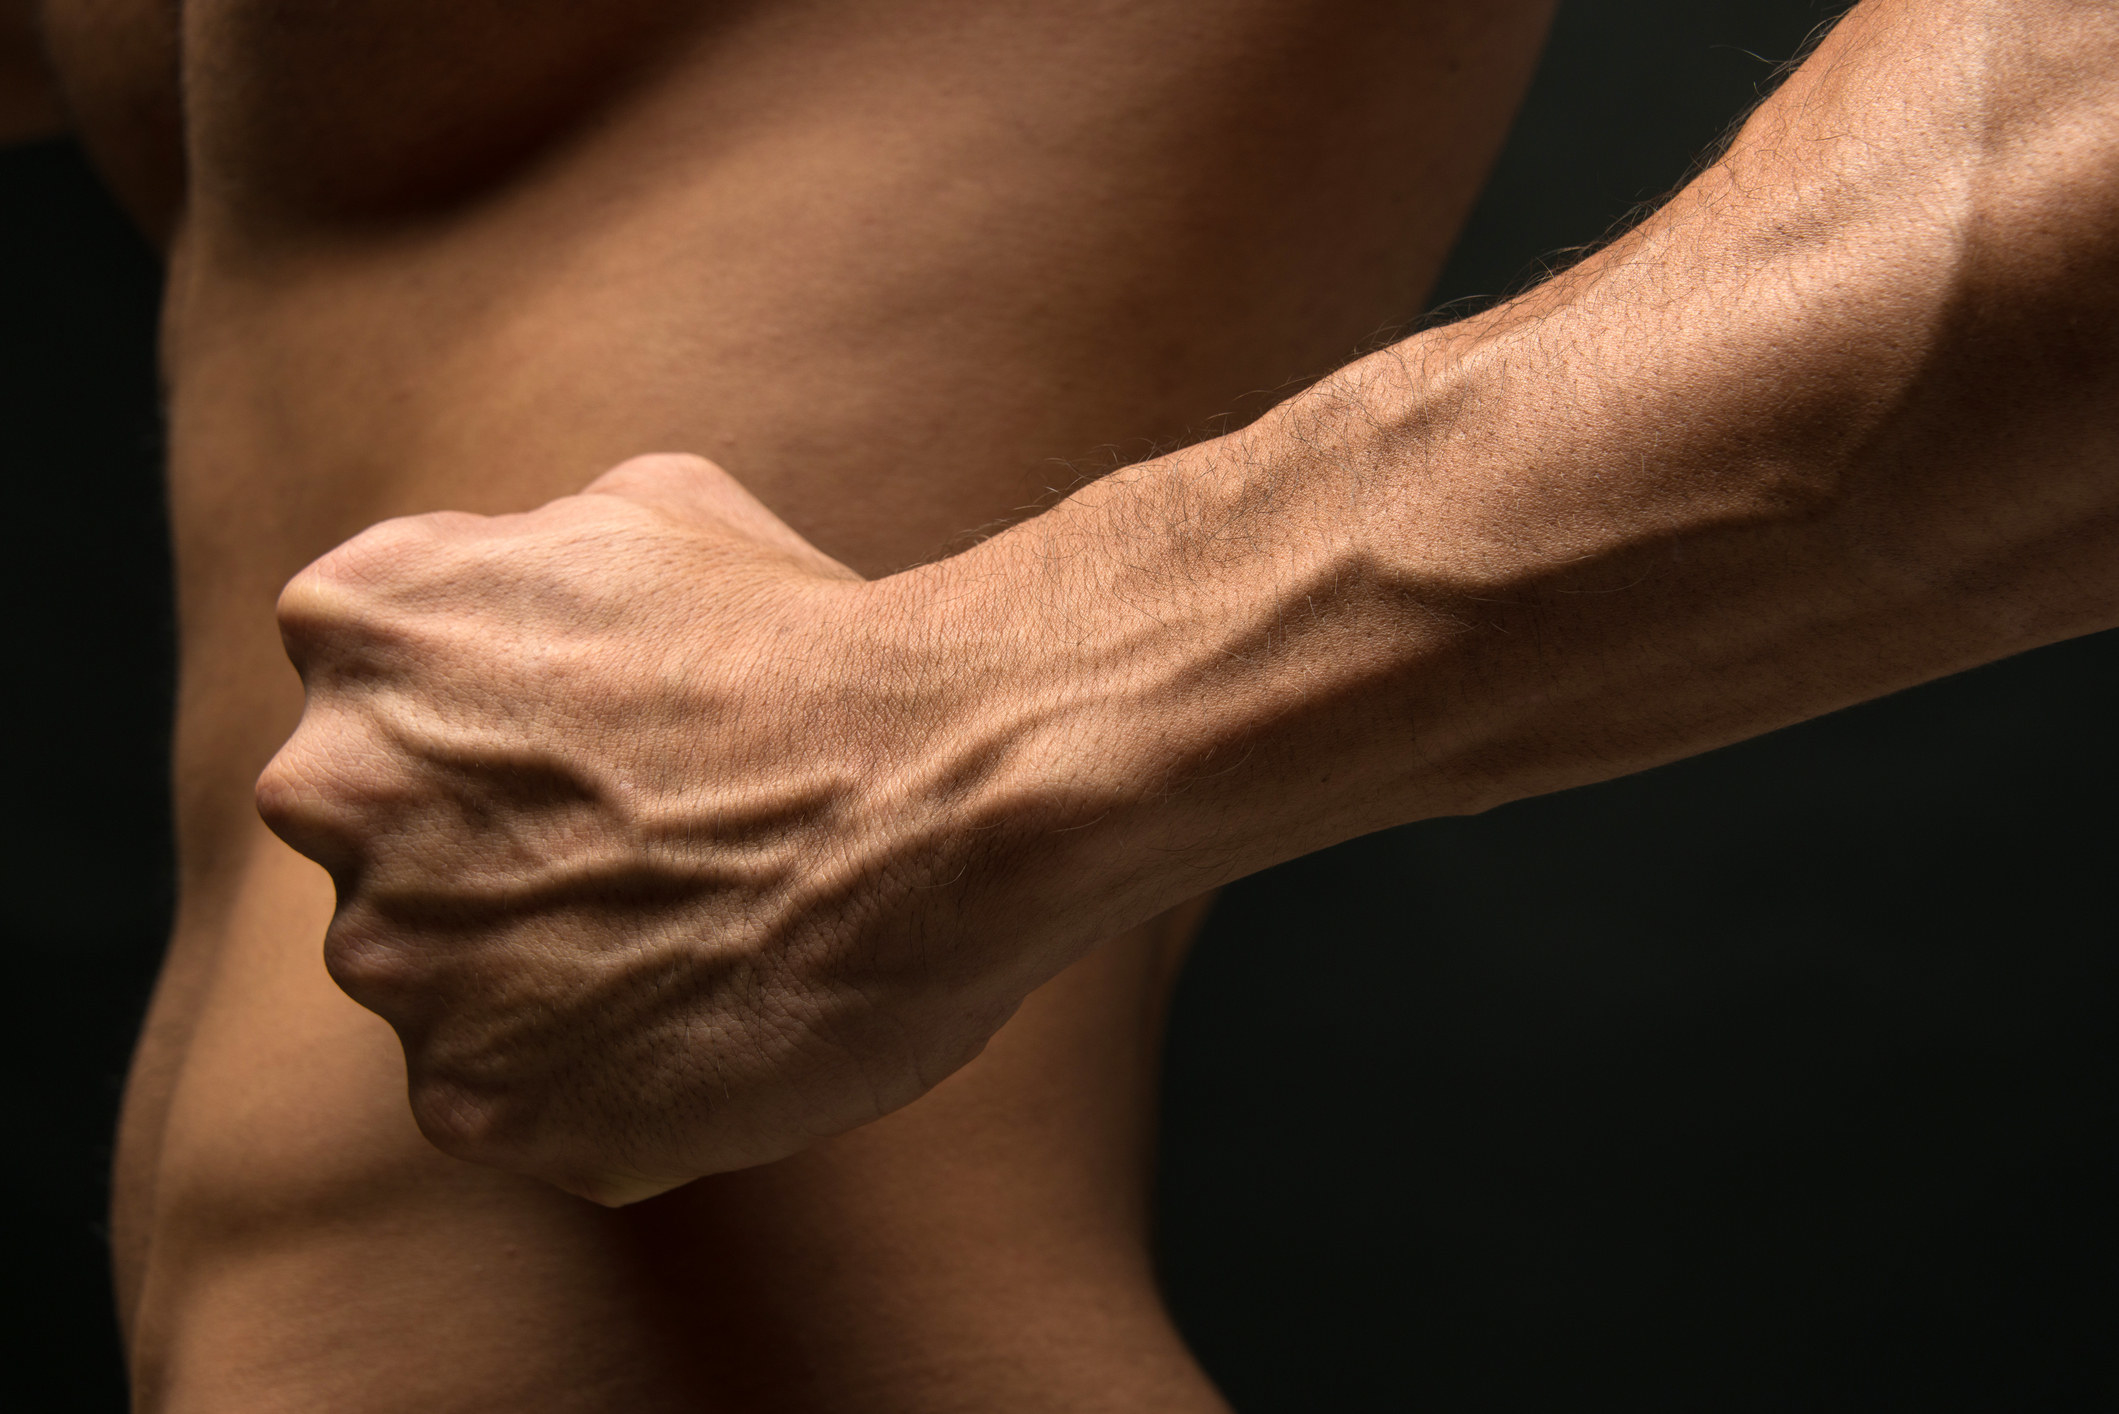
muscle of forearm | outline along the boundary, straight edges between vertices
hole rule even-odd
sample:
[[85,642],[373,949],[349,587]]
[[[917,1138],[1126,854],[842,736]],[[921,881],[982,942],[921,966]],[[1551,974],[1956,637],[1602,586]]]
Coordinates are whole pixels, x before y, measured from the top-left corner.
[[1079,846],[1188,865],[1140,872],[1149,895],[1234,876],[1359,833],[1635,771],[2037,645],[2119,623],[2119,8],[2106,3],[1881,0],[1852,12],[1704,174],[1628,236],[1525,297],[1361,361],[1238,434],[1113,476],[937,571],[966,602],[988,602],[995,662],[1007,664],[1011,725],[966,719],[996,742],[1034,740],[1037,784],[1008,791],[1060,803],[1041,818],[1083,828]]

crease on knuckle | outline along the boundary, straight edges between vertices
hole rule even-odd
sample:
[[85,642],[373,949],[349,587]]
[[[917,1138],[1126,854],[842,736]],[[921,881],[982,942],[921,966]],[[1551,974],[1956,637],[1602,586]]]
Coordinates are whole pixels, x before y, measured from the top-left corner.
[[411,1083],[408,1097],[415,1122],[428,1142],[449,1156],[473,1162],[496,1163],[505,1151],[503,1108],[479,1089],[442,1077],[418,1074]]
[[355,592],[333,574],[324,561],[318,561],[298,573],[285,585],[277,599],[275,613],[285,646],[300,667],[303,653],[328,637],[334,629],[355,616]]
[[401,1008],[391,1004],[416,994],[420,989],[419,969],[404,948],[374,929],[354,924],[342,913],[327,933],[324,948],[325,967],[332,979],[349,997],[390,1020]]
[[439,546],[483,523],[487,518],[464,512],[436,512],[381,521],[312,561],[289,581],[279,597],[277,610],[283,633],[302,633],[325,628],[355,618],[362,603],[380,589],[413,577],[421,560],[434,554]]
[[334,809],[328,792],[324,789],[308,753],[289,745],[270,761],[254,785],[254,802],[258,815],[274,833],[296,850],[323,863],[325,855],[343,852],[353,839],[340,810]]

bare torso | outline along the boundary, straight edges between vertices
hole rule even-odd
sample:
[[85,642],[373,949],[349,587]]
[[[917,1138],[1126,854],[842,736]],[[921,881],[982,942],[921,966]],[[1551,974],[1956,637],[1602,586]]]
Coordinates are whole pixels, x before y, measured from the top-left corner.
[[146,1407],[234,1409],[1213,1409],[1218,1403],[1162,1316],[1148,1263],[1145,1188],[1162,995],[1191,923],[1177,917],[1099,950],[1036,996],[982,1058],[911,1109],[796,1158],[613,1213],[429,1150],[404,1112],[402,1065],[389,1029],[332,989],[318,956],[330,885],[256,823],[250,785],[301,709],[271,616],[278,587],[306,562],[378,519],[436,508],[512,511],[570,492],[627,455],[677,449],[714,457],[817,545],[868,575],[937,555],[1072,481],[1257,408],[1417,309],[1526,81],[1548,4],[1343,3],[747,4],[221,0],[49,0],[46,23],[79,126],[130,206],[171,238],[166,340],[183,656],[176,774],[184,888],[176,937],[127,1098],[116,1217],[122,1299]]

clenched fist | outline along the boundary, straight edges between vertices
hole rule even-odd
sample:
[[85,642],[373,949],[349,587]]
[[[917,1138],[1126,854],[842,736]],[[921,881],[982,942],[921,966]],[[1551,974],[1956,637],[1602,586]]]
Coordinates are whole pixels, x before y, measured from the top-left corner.
[[577,495],[523,515],[429,515],[382,524],[330,553],[289,584],[279,607],[286,644],[308,690],[302,723],[258,783],[259,808],[276,833],[330,870],[339,894],[326,955],[336,982],[398,1030],[420,1128],[446,1152],[534,1174],[601,1202],[631,1202],[703,1174],[768,1161],[905,1104],[973,1056],[1031,988],[1072,960],[1110,920],[1057,921],[1014,859],[1065,822],[1041,819],[1023,747],[1053,715],[991,710],[998,631],[964,632],[890,580],[868,583],[815,550],[709,462],[663,455],[630,461]]

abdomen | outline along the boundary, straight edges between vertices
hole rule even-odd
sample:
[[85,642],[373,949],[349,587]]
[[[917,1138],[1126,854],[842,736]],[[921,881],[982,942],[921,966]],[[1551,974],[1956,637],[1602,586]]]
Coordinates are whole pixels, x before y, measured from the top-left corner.
[[[580,1372],[582,1396],[544,1379],[553,1407],[647,1407],[613,1369],[668,1369],[745,1408],[744,1361],[816,1319],[958,1353],[816,1386],[811,1404],[886,1408],[889,1379],[933,1404],[949,1359],[1025,1375],[1037,1348],[1155,1408],[1212,1407],[1156,1307],[1144,1253],[1145,1130],[1170,928],[1102,951],[1053,984],[969,1071],[903,1115],[782,1166],[730,1177],[623,1220],[434,1154],[411,1130],[389,1033],[331,989],[318,957],[329,886],[255,823],[249,787],[301,707],[271,616],[279,585],[306,562],[381,517],[439,508],[507,512],[567,493],[631,454],[683,449],[715,458],[827,552],[872,575],[934,555],[1099,471],[1257,407],[1415,309],[1513,109],[1546,7],[1379,4],[739,6],[418,6],[194,0],[185,13],[192,166],[167,308],[173,496],[184,642],[177,760],[184,881],[179,933],[128,1104],[119,1204],[138,1348],[171,1394],[293,1369],[312,1386],[256,1394],[302,1406],[354,1366],[290,1362],[288,1351],[357,1353],[382,1337],[432,1388],[373,1385],[378,1407],[486,1407],[447,1351],[505,1352],[512,1340]],[[1041,1313],[1092,1344],[1001,1342],[995,1320],[1034,1335]]]

